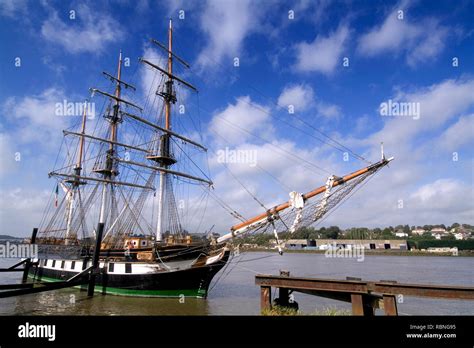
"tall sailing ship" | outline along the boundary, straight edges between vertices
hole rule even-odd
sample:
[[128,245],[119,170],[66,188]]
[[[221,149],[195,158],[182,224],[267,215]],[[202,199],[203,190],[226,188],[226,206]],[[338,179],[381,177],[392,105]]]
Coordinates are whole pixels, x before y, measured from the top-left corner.
[[[212,278],[228,263],[232,253],[235,238],[252,232],[269,232],[274,234],[278,250],[282,253],[280,232],[294,232],[300,227],[314,224],[339,203],[358,185],[390,162],[393,158],[386,159],[382,152],[381,160],[344,177],[330,176],[325,184],[306,193],[291,192],[288,201],[273,207],[247,220],[233,210],[229,212],[241,221],[230,228],[230,232],[218,237],[211,233],[205,238],[194,238],[182,225],[183,213],[175,195],[185,184],[206,191],[212,191],[212,182],[200,169],[201,176],[187,171],[180,163],[190,164],[196,172],[195,153],[208,151],[204,145],[173,130],[172,109],[177,100],[177,85],[197,92],[195,87],[176,75],[172,66],[176,62],[189,69],[187,63],[172,51],[173,29],[170,19],[167,46],[154,39],[150,40],[164,52],[167,62],[166,69],[147,58],[140,58],[140,62],[148,68],[155,70],[161,79],[157,90],[152,92],[162,100],[161,108],[152,108],[158,115],[143,115],[145,109],[123,96],[122,90],[136,91],[135,87],[122,78],[123,58],[120,52],[116,75],[104,72],[104,76],[111,81],[114,91],[103,91],[97,88],[92,89],[92,94],[105,100],[104,116],[90,128],[85,106],[79,129],[63,131],[65,138],[70,139],[63,164],[48,174],[57,181],[55,194],[48,205],[34,242],[40,246],[40,256],[30,270],[30,277],[40,281],[55,281],[71,279],[91,270],[94,265],[94,251],[100,244],[98,267],[91,273],[96,277],[97,291],[107,294],[155,297],[175,297],[184,296],[206,298]],[[194,203],[189,205],[193,214],[203,214]],[[58,199],[60,190],[64,192],[63,199]]]

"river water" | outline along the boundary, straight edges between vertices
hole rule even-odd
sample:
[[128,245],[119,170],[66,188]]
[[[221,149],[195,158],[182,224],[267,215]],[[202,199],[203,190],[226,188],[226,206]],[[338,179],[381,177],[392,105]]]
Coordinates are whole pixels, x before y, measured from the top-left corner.
[[[287,253],[281,256],[276,253],[264,252],[247,252],[233,258],[226,268],[215,277],[207,300],[186,298],[183,303],[179,299],[137,298],[97,294],[91,299],[86,296],[86,292],[75,289],[65,289],[4,299],[0,299],[0,315],[185,315],[259,315],[260,288],[255,285],[255,275],[260,273],[278,275],[280,270],[289,270],[293,276],[299,276],[344,279],[348,276],[361,278],[365,280],[395,280],[399,282],[474,286],[474,257],[413,256],[392,256],[366,255],[363,261],[359,262],[356,258],[328,258],[323,254]],[[437,300],[426,298],[404,297],[398,307],[400,315],[474,315],[474,301],[448,300]],[[311,314],[330,308],[350,310],[351,304],[302,294],[294,293],[294,298],[299,304],[302,313]],[[0,273],[0,284],[20,282],[22,273]],[[0,263],[0,268],[8,267],[19,260],[3,259]],[[379,309],[376,314],[384,314]]]

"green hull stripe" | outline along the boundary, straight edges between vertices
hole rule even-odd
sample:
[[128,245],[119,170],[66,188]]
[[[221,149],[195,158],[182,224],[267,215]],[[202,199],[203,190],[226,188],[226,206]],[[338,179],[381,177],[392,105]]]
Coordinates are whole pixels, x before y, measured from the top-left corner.
[[[151,290],[129,289],[110,287],[106,287],[105,291],[107,294],[127,296],[144,297],[181,297],[183,296],[187,297],[191,297],[204,298],[206,295],[206,291],[199,289],[173,290]],[[42,276],[41,281],[51,282],[55,282],[62,281],[58,279]],[[96,285],[95,292],[103,293],[103,289],[101,285]],[[74,288],[81,288],[81,285],[77,286]],[[31,274],[29,278],[32,278]]]

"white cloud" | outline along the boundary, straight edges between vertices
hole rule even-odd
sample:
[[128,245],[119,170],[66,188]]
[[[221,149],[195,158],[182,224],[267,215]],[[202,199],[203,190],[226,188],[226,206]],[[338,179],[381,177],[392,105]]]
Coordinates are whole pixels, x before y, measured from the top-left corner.
[[[162,74],[155,69],[148,66],[143,63],[140,68],[140,79],[142,90],[145,95],[153,95],[157,90],[158,86],[161,81]],[[156,50],[148,46],[146,46],[143,51],[143,58],[150,62],[159,66],[163,66],[163,59]]]
[[294,112],[299,112],[304,111],[310,108],[314,103],[314,94],[313,90],[310,86],[303,84],[299,85],[292,85],[285,87],[280,96],[279,97],[277,102],[279,106],[287,108],[290,105],[294,105]]
[[459,180],[450,178],[451,179],[439,179],[422,186],[411,195],[411,204],[418,207],[418,213],[430,214],[432,216],[436,213],[451,215],[462,214],[466,216],[474,216],[474,204],[471,199],[474,195],[474,189],[472,185],[467,185]]
[[456,222],[472,223],[474,215],[473,190],[472,184],[466,183],[456,179],[435,179],[419,187],[417,183],[418,177],[414,171],[423,170],[423,166],[410,168],[411,174],[408,179],[398,182],[393,181],[396,171],[405,170],[397,158],[389,168],[385,168],[379,173],[366,185],[324,221],[323,225],[337,225],[345,227],[359,226],[370,227],[394,226],[400,224],[418,225],[443,223],[448,224]]
[[[294,142],[283,139],[275,139],[270,142],[261,144],[246,143],[234,146],[229,146],[229,150],[255,152],[256,166],[245,163],[226,163],[225,165],[240,182],[268,208],[288,200],[288,194],[292,191],[306,192],[323,184],[329,174],[323,172],[309,165],[305,161],[315,163],[324,168],[335,167],[331,159],[321,155],[317,148],[311,147],[299,146]],[[265,211],[262,207],[253,199],[229,173],[218,160],[218,155],[210,156],[211,171],[216,172],[212,177],[215,184],[215,193],[237,211],[247,218]],[[231,224],[229,219],[223,219],[219,207],[214,207],[209,214],[209,221],[216,221],[217,230],[227,232]]]
[[2,112],[5,117],[13,122],[14,126],[14,137],[16,142],[23,143],[39,142],[46,146],[52,142],[45,142],[45,139],[57,139],[62,136],[61,130],[66,128],[67,122],[66,117],[56,115],[56,103],[62,103],[65,98],[63,92],[54,88],[50,88],[37,95],[29,96],[21,98],[13,97],[8,98],[2,106]]
[[331,3],[330,0],[299,0],[291,4],[291,9],[295,11],[295,16],[294,20],[304,19],[308,19],[315,23],[320,23],[324,21],[328,17],[325,17],[328,8]]
[[281,107],[287,109],[291,104],[294,108],[294,112],[298,113],[310,110],[315,110],[317,114],[329,118],[335,118],[340,117],[341,111],[339,106],[318,100],[311,86],[304,84],[293,84],[285,87],[279,97],[277,103]]
[[444,48],[444,44],[449,33],[448,28],[441,26],[438,21],[432,18],[420,21],[415,24],[410,22],[410,18],[406,12],[409,7],[395,6],[397,10],[401,8],[405,10],[403,19],[399,19],[398,11],[392,10],[381,25],[377,26],[359,38],[357,51],[361,54],[369,57],[387,53],[392,53],[396,54],[406,52],[406,60],[409,65],[413,67],[420,63],[436,57]]
[[408,23],[406,19],[401,20],[397,18],[397,12],[391,12],[380,26],[373,29],[369,32],[361,36],[359,40],[358,50],[363,54],[369,56],[373,56],[388,51],[395,51],[404,46],[411,45],[413,40],[418,37],[421,33],[419,28]]
[[219,63],[226,58],[242,57],[242,48],[243,42],[248,35],[258,30],[259,26],[258,21],[262,12],[263,5],[255,6],[255,4],[248,0],[229,0],[225,1],[215,0],[208,0],[201,15],[200,22],[200,27],[207,37],[207,44],[200,53],[197,62],[199,66],[204,67],[215,66],[215,62]]
[[41,191],[30,189],[13,188],[0,191],[0,229],[7,234],[24,237],[30,236],[33,227],[38,227],[38,224],[41,220],[43,211],[50,195],[47,191]]
[[41,58],[42,63],[57,74],[57,75],[61,75],[67,70],[66,66],[54,61],[53,60],[51,56],[47,55]]
[[401,146],[407,143],[407,139],[411,140],[415,140],[415,136],[423,132],[437,129],[453,118],[458,116],[474,105],[474,80],[459,79],[457,80],[447,80],[413,92],[400,92],[394,99],[401,102],[411,102],[420,103],[420,117],[417,121],[409,117],[397,117],[387,118],[383,129],[371,135],[368,139],[369,143],[374,144],[383,141],[390,145],[393,148]]
[[341,62],[341,57],[344,51],[346,43],[350,35],[348,26],[341,25],[336,31],[331,33],[327,36],[318,35],[313,42],[309,43],[303,42],[296,45],[297,56],[296,69],[307,72],[320,72],[324,74],[331,74]]
[[12,145],[13,141],[9,135],[4,133],[0,133],[0,178],[1,178],[12,172],[15,168],[15,151]]
[[[456,80],[446,80],[428,87],[410,91],[399,92],[392,100],[421,102],[421,117],[417,121],[407,117],[397,117],[387,118],[382,129],[357,140],[345,139],[345,144],[353,149],[361,145],[369,147],[368,153],[363,156],[372,160],[379,158],[380,154],[379,143],[383,140],[386,154],[395,156],[395,160],[373,178],[369,184],[364,186],[363,190],[352,198],[332,216],[327,219],[324,224],[371,226],[390,225],[396,225],[402,223],[413,224],[452,223],[456,221],[471,223],[474,217],[472,199],[466,198],[472,196],[472,183],[461,181],[470,179],[469,162],[462,164],[466,159],[462,157],[459,162],[453,162],[451,157],[439,153],[456,146],[459,139],[459,146],[468,144],[472,135],[472,123],[471,116],[460,116],[474,107],[474,80],[460,79]],[[403,208],[398,208],[400,199],[403,203]],[[447,124],[453,124],[442,133]],[[441,137],[435,136],[441,133]]]
[[317,105],[317,112],[327,118],[333,118],[331,119],[337,118],[341,115],[341,111],[339,106],[332,104],[325,103],[320,101]]
[[423,34],[420,39],[407,53],[407,64],[414,68],[418,63],[422,63],[439,55],[444,48],[447,38],[449,34],[449,30],[445,27],[440,26],[435,20],[428,20],[423,26]]
[[96,53],[101,53],[109,43],[119,41],[125,34],[121,28],[120,24],[107,14],[95,12],[85,5],[78,5],[76,13],[76,19],[65,22],[59,18],[58,13],[54,10],[48,19],[44,21],[41,27],[41,34],[43,38],[50,42],[61,46],[71,54],[87,52]]
[[454,124],[444,131],[437,141],[436,141],[438,148],[446,150],[455,150],[474,141],[474,113],[466,116],[461,117]]
[[7,17],[14,18],[18,15],[23,14],[27,12],[27,1],[25,0],[1,0],[0,3],[0,14]]
[[254,133],[258,132],[266,134],[271,133],[272,127],[270,121],[270,108],[256,103],[252,102],[249,96],[238,97],[235,104],[230,104],[222,111],[214,115],[209,126],[210,131],[219,135],[212,134],[218,143],[226,142],[230,144],[240,144],[253,136],[247,132]]

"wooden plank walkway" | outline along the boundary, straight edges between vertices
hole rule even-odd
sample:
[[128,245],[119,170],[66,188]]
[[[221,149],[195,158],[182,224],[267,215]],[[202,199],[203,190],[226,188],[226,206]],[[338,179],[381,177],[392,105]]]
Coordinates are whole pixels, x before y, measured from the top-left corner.
[[[347,280],[297,277],[290,277],[288,272],[283,272],[280,276],[256,274],[255,281],[261,288],[261,310],[272,308],[271,297],[271,287],[280,289],[280,297],[287,297],[288,291],[295,291],[312,295],[319,296],[352,303],[352,309],[353,315],[374,315],[375,308],[383,308],[386,315],[398,315],[396,298],[400,295],[418,297],[425,297],[445,299],[451,299],[474,300],[474,287],[426,284],[414,284],[398,283],[394,281],[363,281],[357,278],[348,278]],[[288,298],[279,298],[279,303],[288,303]]]

